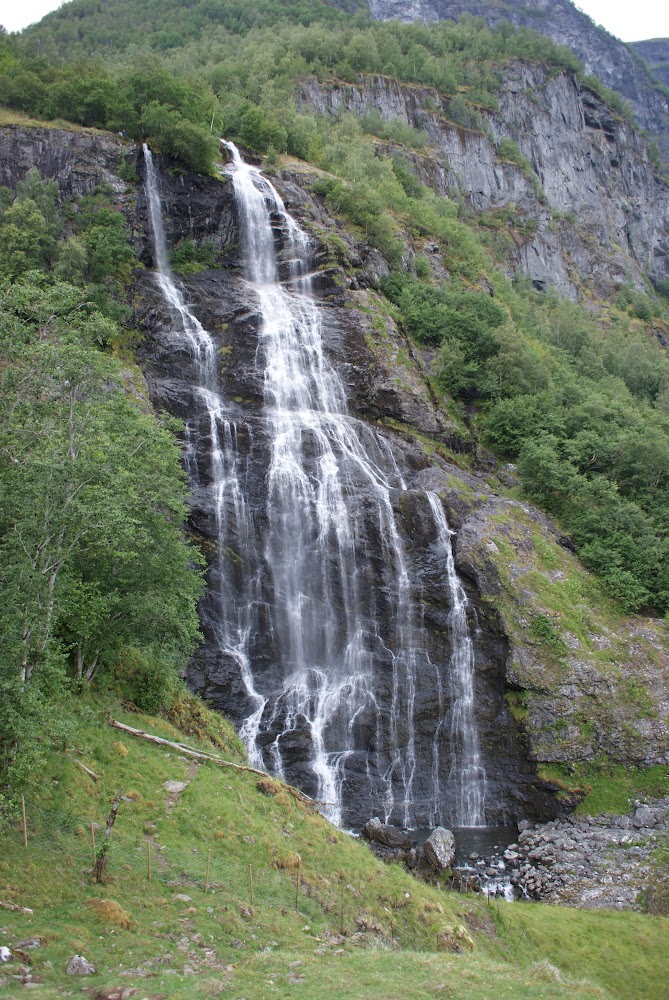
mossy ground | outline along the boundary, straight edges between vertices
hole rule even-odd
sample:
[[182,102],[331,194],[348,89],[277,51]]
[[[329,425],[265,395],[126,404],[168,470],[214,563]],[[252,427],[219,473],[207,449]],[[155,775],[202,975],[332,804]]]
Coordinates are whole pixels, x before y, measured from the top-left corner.
[[542,764],[539,769],[540,775],[543,779],[559,785],[566,791],[572,791],[584,795],[575,811],[580,814],[594,816],[604,813],[618,815],[626,813],[636,798],[660,798],[669,795],[669,765],[659,765],[640,769],[605,763],[594,764],[576,763],[567,767],[555,764]]
[[[615,755],[603,749],[602,733],[608,733],[613,725],[620,738],[639,746],[647,719],[662,723],[663,701],[647,679],[668,669],[669,637],[665,620],[625,615],[595,578],[540,522],[536,515],[519,504],[505,499],[495,504],[487,515],[486,558],[494,561],[500,584],[500,591],[486,596],[502,618],[505,634],[527,655],[514,662],[514,683],[528,692],[521,703],[511,704],[515,717],[527,727],[532,743],[532,751],[539,761],[550,762],[589,760],[588,773],[565,771],[571,788],[584,783],[606,789],[615,770]],[[588,676],[590,695],[599,684],[607,697],[582,697],[576,710],[565,712],[564,685],[575,676]],[[634,768],[627,768],[625,803],[619,794],[612,811],[627,811],[627,798],[647,794],[643,780],[636,784]],[[556,698],[553,723],[549,726],[542,711],[535,717],[532,710],[536,691]],[[597,804],[587,808],[596,812],[610,807]],[[666,783],[659,782],[660,794],[665,794]]]
[[[29,843],[24,849],[19,824],[0,833],[0,900],[32,907],[33,916],[2,910],[0,944],[42,934],[48,944],[31,952],[34,973],[44,983],[30,987],[33,996],[50,998],[77,993],[83,987],[139,986],[138,997],[189,998],[217,996],[391,999],[440,995],[462,998],[663,997],[669,970],[663,945],[669,925],[662,917],[563,910],[539,905],[487,905],[478,897],[456,895],[415,881],[399,867],[383,865],[357,840],[339,832],[285,787],[250,773],[204,764],[198,767],[178,753],[120,733],[107,724],[110,716],[156,734],[217,752],[234,763],[243,759],[240,744],[229,726],[190,697],[180,699],[169,722],[127,712],[113,702],[82,701],[71,747],[52,754],[39,783],[26,791]],[[93,883],[90,821],[103,823],[116,792],[123,792],[109,856],[109,882]],[[99,970],[89,981],[65,975],[68,958],[76,953],[86,956]],[[11,979],[0,995],[17,997],[25,988]],[[163,786],[169,780],[187,783],[182,793],[169,793]],[[253,865],[254,901],[251,906],[248,865]],[[147,878],[148,840],[151,844],[152,879]],[[329,945],[326,936],[343,932],[343,940]],[[76,761],[100,775],[95,783]],[[624,962],[611,961],[612,941]],[[628,985],[628,969],[634,970],[634,992]]]
[[[33,117],[15,109],[0,106],[0,127],[16,125],[26,128],[37,127],[47,129],[60,129],[68,131],[81,132],[97,135],[113,135],[103,130],[79,125],[73,122],[63,119],[45,120]],[[115,139],[123,143],[127,141],[115,134]]]

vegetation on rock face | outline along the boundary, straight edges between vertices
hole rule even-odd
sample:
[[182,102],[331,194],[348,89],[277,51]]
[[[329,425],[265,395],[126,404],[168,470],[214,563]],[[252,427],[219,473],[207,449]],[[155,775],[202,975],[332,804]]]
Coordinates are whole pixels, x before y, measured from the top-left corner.
[[[83,125],[119,130],[135,139],[150,139],[157,148],[199,171],[210,170],[216,150],[209,130],[237,137],[260,151],[288,152],[305,159],[317,159],[322,142],[319,123],[298,111],[293,98],[298,81],[308,75],[354,81],[361,74],[384,74],[403,81],[431,86],[450,99],[448,117],[466,127],[480,128],[479,108],[496,108],[495,92],[501,83],[500,66],[515,58],[545,61],[556,69],[578,70],[578,62],[570,51],[527,29],[487,28],[481,20],[465,16],[459,23],[404,24],[370,21],[354,0],[341,11],[317,0],[276,3],[260,0],[244,5],[228,0],[213,5],[203,0],[186,7],[118,0],[94,10],[86,4],[71,3],[28,30],[18,39],[0,39],[0,101],[38,117],[69,119]],[[131,26],[142,24],[140,35]]]
[[601,576],[611,593],[628,612],[649,606],[663,613],[669,609],[669,541],[666,524],[669,507],[669,361],[660,345],[622,315],[616,313],[604,327],[577,306],[524,288],[512,288],[499,276],[494,280],[495,299],[452,279],[441,288],[397,272],[384,283],[384,291],[399,308],[406,327],[418,341],[440,344],[437,377],[443,388],[467,406],[479,409],[477,424],[485,442],[504,458],[517,460],[526,496],[553,515],[572,536],[583,562]]
[[155,711],[171,699],[174,685],[199,633],[195,604],[200,592],[199,555],[185,543],[180,527],[185,516],[185,484],[171,425],[151,415],[138,387],[142,379],[114,357],[126,308],[118,300],[135,261],[122,214],[112,208],[104,191],[59,207],[56,186],[31,169],[15,194],[3,189],[0,234],[0,623],[3,639],[0,667],[0,728],[4,763],[2,788],[15,795],[29,775],[39,771],[50,742],[67,738],[67,692],[91,682],[119,683],[129,700]]

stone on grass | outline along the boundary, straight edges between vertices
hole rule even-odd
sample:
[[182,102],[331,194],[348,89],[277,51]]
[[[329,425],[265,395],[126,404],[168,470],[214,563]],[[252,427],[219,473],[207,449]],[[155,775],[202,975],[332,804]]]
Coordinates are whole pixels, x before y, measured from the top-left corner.
[[41,947],[47,944],[47,939],[43,937],[34,937],[19,941],[14,946],[15,949],[33,949]]
[[96,972],[96,967],[83,956],[75,955],[70,960],[66,970],[68,975],[90,975]]
[[186,788],[188,783],[174,780],[169,780],[165,782],[163,787],[169,792],[174,793],[179,793],[183,792]]
[[651,807],[644,805],[636,809],[633,819],[633,824],[635,828],[654,828],[660,824],[662,819],[663,813],[661,809]]

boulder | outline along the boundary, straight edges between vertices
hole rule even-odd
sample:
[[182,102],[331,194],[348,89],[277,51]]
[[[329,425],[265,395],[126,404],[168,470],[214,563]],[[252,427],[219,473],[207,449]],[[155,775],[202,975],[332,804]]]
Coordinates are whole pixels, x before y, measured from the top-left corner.
[[69,962],[66,971],[68,975],[90,975],[96,972],[95,966],[82,956],[78,955],[74,955]]
[[655,828],[661,823],[663,816],[663,810],[659,808],[655,808],[643,805],[635,810],[634,816],[632,821],[635,828]]
[[410,850],[412,841],[407,835],[397,828],[391,825],[381,823],[379,817],[374,817],[368,821],[363,829],[362,834],[365,839],[381,844],[386,847],[402,850]]
[[451,831],[442,827],[437,827],[426,841],[423,848],[424,856],[431,868],[438,872],[442,872],[451,867],[455,858],[455,838]]
[[185,790],[187,786],[187,782],[182,782],[174,780],[169,780],[164,783],[164,787],[168,792],[172,793],[179,794]]

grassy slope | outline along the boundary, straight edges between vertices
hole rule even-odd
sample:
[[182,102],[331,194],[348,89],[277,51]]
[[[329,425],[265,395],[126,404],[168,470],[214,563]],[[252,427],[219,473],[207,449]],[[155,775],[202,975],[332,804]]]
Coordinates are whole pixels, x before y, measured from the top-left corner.
[[[380,1000],[441,995],[467,998],[520,997],[618,997],[627,1000],[665,997],[667,920],[634,914],[578,912],[537,905],[486,907],[480,899],[446,893],[414,881],[398,867],[381,865],[360,842],[336,832],[326,821],[275,783],[268,796],[257,789],[258,776],[205,764],[197,768],[173,752],[118,733],[106,724],[105,712],[169,738],[188,738],[192,745],[211,746],[206,734],[211,720],[218,750],[230,760],[241,759],[239,744],[228,727],[201,712],[193,725],[195,700],[187,700],[180,714],[182,733],[164,721],[124,713],[117,705],[82,704],[74,748],[53,755],[40,784],[26,794],[30,839],[26,852],[18,828],[0,834],[0,899],[33,907],[33,917],[0,910],[0,944],[13,944],[25,937],[43,934],[49,944],[32,952],[34,973],[45,981],[32,995],[52,998],[85,984],[64,974],[69,956],[82,953],[96,964],[95,988],[138,985],[140,997],[191,998],[226,995],[250,999],[270,996],[351,997]],[[90,821],[103,822],[115,791],[125,792],[113,833],[108,885],[91,883]],[[169,780],[190,782],[174,802],[162,786]],[[164,964],[144,966],[145,976],[121,973],[163,956]],[[153,840],[151,882],[146,881],[147,837]],[[13,981],[0,990],[0,996],[15,996],[24,989]],[[249,905],[248,864],[254,865],[254,906]],[[211,852],[209,895],[203,893],[208,848]],[[129,920],[111,908],[90,902],[101,899],[118,903]],[[95,784],[76,763],[75,757],[101,776]],[[296,898],[296,854],[300,853],[302,882]],[[344,928],[345,940],[328,945],[327,932],[339,933]],[[191,901],[174,900],[177,893],[189,894]]]

